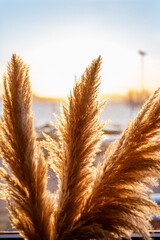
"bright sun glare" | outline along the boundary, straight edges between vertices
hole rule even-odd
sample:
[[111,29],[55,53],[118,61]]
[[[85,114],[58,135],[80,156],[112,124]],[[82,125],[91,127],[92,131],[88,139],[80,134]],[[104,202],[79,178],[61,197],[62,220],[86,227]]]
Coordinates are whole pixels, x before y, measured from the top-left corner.
[[[1,80],[3,74],[6,69],[6,64],[10,59],[13,52],[19,55],[26,63],[30,65],[30,73],[32,89],[35,94],[47,97],[63,97],[68,95],[73,86],[75,77],[79,78],[91,61],[101,55],[102,57],[102,69],[100,73],[102,81],[100,88],[101,93],[112,93],[125,94],[130,89],[140,89],[140,57],[137,50],[142,50],[147,52],[145,59],[144,75],[145,79],[145,88],[153,90],[159,87],[159,78],[160,72],[159,67],[158,42],[156,36],[158,27],[152,28],[155,32],[151,33],[145,30],[143,14],[148,17],[143,10],[139,16],[138,13],[139,5],[132,4],[128,0],[124,5],[120,5],[118,1],[100,3],[94,4],[80,3],[61,5],[57,3],[49,5],[33,4],[20,4],[15,13],[12,17],[14,11],[7,6],[3,12],[1,21],[4,25],[1,42],[0,75]],[[136,19],[136,15],[139,20],[142,25],[138,25],[138,21]],[[3,18],[4,16],[8,16],[8,22],[4,22],[7,17]],[[157,23],[155,18],[152,24]],[[144,19],[150,23],[148,18]],[[30,19],[27,18],[30,12]],[[15,28],[15,32],[10,30]],[[46,6],[46,11],[43,10]]]
[[[139,73],[139,63],[136,52],[135,55],[123,46],[115,44],[116,43],[107,41],[107,36],[97,36],[89,34],[83,32],[83,34],[78,33],[71,35],[66,34],[58,38],[54,38],[54,42],[49,39],[45,39],[44,43],[35,47],[34,50],[34,55],[30,59],[26,59],[30,62],[31,78],[34,92],[39,95],[52,97],[53,96],[66,96],[69,92],[73,85],[75,77],[79,78],[86,68],[94,58],[97,58],[101,53],[103,61],[101,73],[102,80],[101,91],[107,93],[117,92],[124,93],[128,87],[135,83],[132,78],[136,78],[138,83]],[[137,69],[132,77],[133,66]],[[131,64],[137,59],[137,65]],[[126,68],[126,62],[129,58],[128,66]]]

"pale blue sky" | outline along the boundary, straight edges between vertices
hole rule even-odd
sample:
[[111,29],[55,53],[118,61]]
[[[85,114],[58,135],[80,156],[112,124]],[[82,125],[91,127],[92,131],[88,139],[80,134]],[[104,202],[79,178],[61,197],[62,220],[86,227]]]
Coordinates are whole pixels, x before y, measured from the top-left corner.
[[160,86],[160,0],[71,0],[52,0],[0,0],[0,76],[1,80],[7,64],[11,57],[12,53],[16,53],[22,57],[24,61],[30,65],[30,71],[32,86],[33,90],[38,94],[52,96],[63,96],[68,94],[73,84],[75,75],[79,77],[91,60],[101,54],[103,59],[102,72],[101,70],[102,80],[101,92],[125,92],[129,88],[140,88],[140,56],[137,54],[139,49],[146,51],[147,55],[145,58],[145,87],[154,90]]

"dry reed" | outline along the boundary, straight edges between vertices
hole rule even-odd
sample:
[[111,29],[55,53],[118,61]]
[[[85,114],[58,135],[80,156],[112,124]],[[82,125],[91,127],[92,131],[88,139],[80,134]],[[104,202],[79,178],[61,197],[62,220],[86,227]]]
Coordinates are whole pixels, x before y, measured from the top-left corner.
[[[160,119],[160,89],[155,93],[145,104],[135,120],[128,125],[117,141],[106,150],[104,162],[95,167],[93,163],[101,140],[103,124],[99,122],[99,114],[104,104],[99,101],[98,89],[100,82],[99,74],[101,62],[101,57],[93,61],[82,76],[80,81],[76,81],[73,91],[69,96],[67,106],[63,106],[61,118],[59,117],[56,126],[59,142],[46,135],[42,145],[47,149],[49,156],[47,160],[44,159],[43,154],[37,142],[33,127],[33,121],[31,113],[31,94],[27,68],[20,59],[14,54],[8,68],[8,75],[4,77],[4,84],[5,88],[3,118],[1,123],[0,148],[4,163],[9,172],[4,168],[0,168],[0,175],[5,182],[2,187],[2,194],[8,205],[12,223],[26,239],[52,239],[56,240],[89,239],[120,239],[125,236],[128,240],[132,232],[141,233],[145,239],[149,239],[151,212],[159,212],[158,206],[150,199],[148,194],[160,175],[160,143],[159,139]],[[46,188],[48,162],[58,178],[58,189],[56,193],[56,204]]]
[[[96,232],[97,230],[102,238],[107,236],[107,239],[118,239],[122,236],[129,238],[131,232],[136,232],[142,234],[145,239],[149,239],[149,234],[148,229],[151,229],[150,221],[152,217],[151,212],[160,213],[159,208],[149,197],[149,192],[151,192],[151,187],[155,185],[160,173],[160,142],[159,138],[160,134],[160,90],[157,90],[151,98],[145,104],[135,120],[130,122],[128,126],[124,131],[116,142],[115,142],[106,150],[104,163],[98,166],[97,173],[90,196],[81,212],[81,217],[77,220],[78,229],[80,224],[80,230],[82,222],[89,237],[91,237],[95,223],[97,224]],[[78,232],[77,226],[76,228],[76,232]]]
[[24,236],[28,239],[38,240],[39,239],[51,239],[51,218],[53,210],[52,203],[50,199],[49,194],[46,189],[47,177],[47,165],[40,149],[36,142],[36,136],[33,127],[33,120],[31,112],[31,93],[28,72],[28,67],[23,63],[21,59],[13,55],[11,62],[8,66],[8,75],[4,75],[4,86],[5,92],[3,98],[3,119],[1,123],[0,142],[0,147],[1,155],[4,160],[3,162],[5,166],[9,171],[8,173],[4,168],[0,168],[0,175],[5,182],[2,193],[4,198],[8,204],[8,208],[11,218],[12,223],[20,232]]

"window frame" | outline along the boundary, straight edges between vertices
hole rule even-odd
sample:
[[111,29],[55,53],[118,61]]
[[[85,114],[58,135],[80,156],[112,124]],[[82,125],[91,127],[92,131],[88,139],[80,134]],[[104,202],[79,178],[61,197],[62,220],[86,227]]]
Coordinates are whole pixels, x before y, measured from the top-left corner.
[[[20,235],[19,235],[18,231],[0,231],[0,239],[6,239],[10,240],[15,239],[13,240],[25,239]],[[156,240],[160,239],[160,230],[152,230],[154,231],[150,231],[150,237],[154,239],[158,239]],[[143,238],[138,234],[134,234],[136,233],[132,234],[132,238],[130,239],[137,240],[143,240]],[[123,240],[126,240],[124,237]]]

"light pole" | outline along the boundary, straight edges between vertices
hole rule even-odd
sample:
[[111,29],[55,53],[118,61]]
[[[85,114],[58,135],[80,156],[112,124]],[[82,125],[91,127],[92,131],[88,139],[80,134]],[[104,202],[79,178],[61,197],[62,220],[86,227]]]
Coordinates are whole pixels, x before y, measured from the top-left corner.
[[140,76],[141,88],[141,92],[143,95],[144,91],[144,57],[146,54],[146,52],[139,50],[138,53],[140,54],[141,60],[141,71]]

